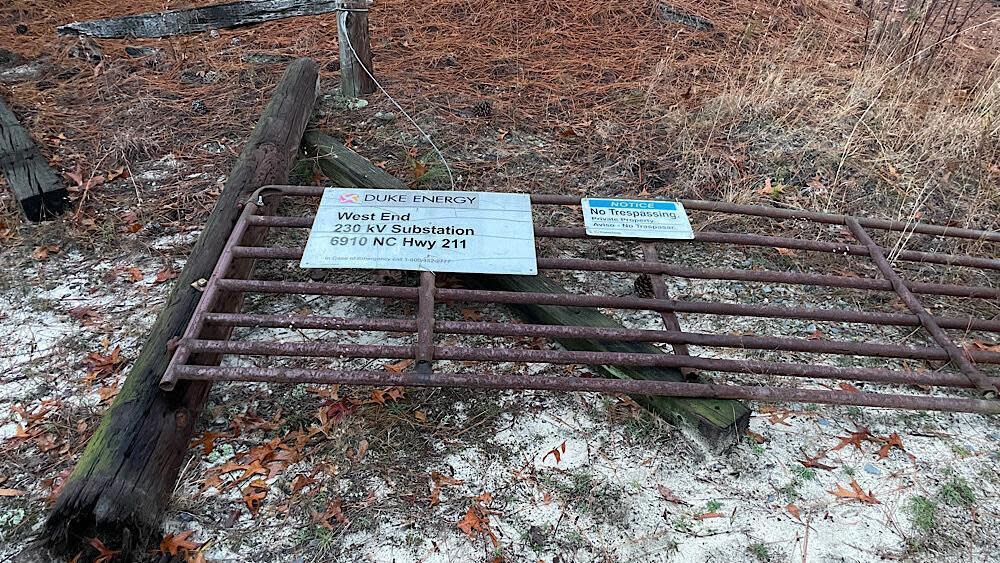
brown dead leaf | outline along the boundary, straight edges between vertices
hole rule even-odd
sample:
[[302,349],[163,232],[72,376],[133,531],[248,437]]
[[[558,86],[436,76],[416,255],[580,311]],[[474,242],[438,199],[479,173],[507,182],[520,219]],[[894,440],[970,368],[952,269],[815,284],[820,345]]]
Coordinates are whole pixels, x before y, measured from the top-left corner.
[[113,385],[111,386],[103,386],[98,389],[98,394],[100,399],[100,403],[104,403],[109,401],[115,397],[119,393],[120,389],[118,386]]
[[306,487],[312,484],[316,483],[316,480],[309,476],[302,474],[298,474],[293,480],[291,484],[292,493],[294,494],[298,493]]
[[780,185],[774,185],[771,178],[769,177],[765,179],[764,186],[758,190],[758,194],[763,195],[774,197],[780,194],[783,190],[783,186],[779,184]]
[[418,160],[414,160],[412,166],[412,175],[414,179],[418,179],[425,175],[429,169],[428,165]]
[[473,532],[478,532],[482,531],[484,524],[482,519],[479,515],[475,505],[473,505],[468,508],[464,517],[457,523],[457,527],[463,531],[468,536],[474,539],[476,534]]
[[566,453],[566,443],[564,440],[560,445],[554,448],[549,451],[543,456],[542,461],[544,463],[548,456],[552,455],[555,459],[557,464],[561,462],[561,453]]
[[964,343],[964,347],[969,351],[973,351],[976,350],[989,352],[1000,353],[1000,343],[988,343],[982,340],[976,339]]
[[243,491],[242,498],[247,508],[253,516],[256,516],[265,498],[267,497],[268,491],[248,486]]
[[115,169],[109,170],[106,175],[106,181],[109,182],[119,178],[127,179],[129,176],[128,170],[123,166]]
[[792,426],[786,421],[793,413],[786,411],[777,411],[768,416],[768,421],[773,425],[782,424],[788,426]]
[[443,486],[452,486],[464,483],[464,481],[447,476],[435,471],[430,474],[432,484],[430,498],[430,505],[434,506],[440,503],[440,494]]
[[136,282],[142,281],[144,279],[144,275],[140,269],[135,267],[133,267],[129,269],[128,268],[127,272],[131,281]]
[[662,498],[667,501],[673,503],[687,506],[691,505],[685,501],[681,499],[670,489],[661,484],[657,484],[657,490]]
[[499,544],[497,537],[490,527],[488,510],[483,507],[479,500],[490,493],[485,493],[475,499],[473,503],[468,509],[464,517],[457,523],[457,527],[463,531],[469,538],[474,539],[480,535],[484,535],[490,538],[495,547]]
[[388,371],[394,373],[401,373],[406,370],[409,366],[413,364],[414,360],[412,359],[404,359],[397,362],[390,364],[385,364],[383,367]]
[[108,375],[115,373],[121,366],[124,360],[121,357],[121,351],[120,346],[116,346],[108,355],[102,354],[98,352],[89,352],[83,363],[88,369],[88,373],[85,379],[89,384]]
[[751,430],[747,430],[747,436],[752,439],[755,443],[760,444],[764,444],[767,440],[763,434],[755,432]]
[[227,436],[227,434],[223,432],[214,432],[206,431],[198,438],[192,442],[191,447],[201,447],[203,455],[208,455],[214,450],[214,440],[220,437]]
[[0,497],[17,497],[26,495],[26,492],[17,489],[7,488],[0,488]]
[[369,444],[367,440],[361,440],[358,445],[357,449],[352,452],[349,449],[348,454],[348,458],[356,462],[360,461],[368,450]]
[[112,550],[106,547],[100,539],[96,538],[90,538],[88,542],[91,547],[98,551],[97,557],[93,559],[94,563],[109,563],[114,560],[120,551],[121,550]]
[[852,393],[860,393],[861,391],[856,387],[850,383],[844,382],[838,383],[838,387],[844,391]]
[[791,515],[798,520],[801,521],[800,510],[794,503],[790,503],[785,506],[785,510]]
[[462,317],[465,321],[478,322],[482,320],[482,313],[474,309],[468,308],[463,308],[461,312]]
[[830,450],[833,451],[837,451],[849,445],[854,445],[857,450],[862,450],[861,442],[866,441],[873,441],[872,436],[868,428],[860,425],[857,429],[848,436],[844,437],[839,437],[840,442]]
[[82,306],[69,309],[66,313],[73,319],[80,321],[86,321],[98,317],[97,312],[91,307],[86,307]]
[[61,247],[58,245],[45,245],[36,247],[32,253],[32,258],[38,261],[42,261],[48,259],[50,254],[54,254],[59,252]]
[[187,539],[194,533],[193,529],[175,534],[168,534],[160,541],[160,552],[173,556],[183,555],[188,552],[197,550],[201,545]]
[[804,459],[799,461],[804,467],[811,468],[821,469],[829,471],[835,469],[835,467],[821,463],[819,460],[825,457],[827,451],[822,451],[813,457]]
[[897,448],[902,451],[906,451],[904,446],[898,433],[894,432],[893,431],[885,441],[878,453],[878,459],[883,459],[888,457],[889,453],[892,448]]
[[842,485],[838,484],[835,490],[829,492],[839,498],[854,499],[867,504],[880,504],[880,502],[875,498],[871,492],[865,493],[856,480],[852,479],[850,484],[851,490],[847,490]]
[[465,480],[456,479],[452,477],[444,475],[435,471],[431,473],[431,478],[434,482],[442,485],[446,485],[451,486],[463,484]]
[[428,419],[427,414],[423,411],[418,410],[414,412],[414,418],[418,421],[422,423],[427,423]]
[[798,255],[794,250],[787,248],[779,247],[775,247],[775,249],[781,256],[790,257],[794,257]]
[[323,521],[329,522],[330,517],[336,520],[340,524],[345,525],[349,523],[349,519],[343,514],[342,507],[342,499],[338,498],[330,502],[326,511],[323,516]]
[[156,274],[153,284],[159,284],[178,277],[178,274],[168,266]]

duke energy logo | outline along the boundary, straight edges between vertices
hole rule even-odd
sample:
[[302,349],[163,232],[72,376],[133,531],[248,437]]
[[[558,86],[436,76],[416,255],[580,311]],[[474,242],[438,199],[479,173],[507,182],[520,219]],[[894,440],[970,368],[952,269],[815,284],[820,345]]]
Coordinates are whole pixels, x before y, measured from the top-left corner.
[[339,203],[347,203],[356,204],[360,203],[360,196],[357,194],[351,194],[343,194],[339,195]]

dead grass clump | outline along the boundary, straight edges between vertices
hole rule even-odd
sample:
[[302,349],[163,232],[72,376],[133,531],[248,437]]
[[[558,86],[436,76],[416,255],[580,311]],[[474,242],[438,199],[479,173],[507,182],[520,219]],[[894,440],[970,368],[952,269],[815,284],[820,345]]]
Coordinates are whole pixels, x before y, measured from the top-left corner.
[[794,68],[776,67],[765,59],[743,72],[731,74],[722,93],[710,99],[697,111],[669,113],[673,136],[671,151],[683,190],[710,199],[718,198],[741,202],[768,201],[782,205],[870,215],[891,215],[904,220],[913,218],[990,230],[1000,227],[1000,169],[996,164],[1000,155],[1000,58],[983,70],[980,66],[936,65],[922,78],[900,71],[900,66],[870,65],[862,69],[803,73]]
[[989,4],[989,0],[899,0],[877,1],[873,0],[865,8],[867,23],[865,31],[865,50],[863,58],[864,63],[887,61],[904,65],[909,69],[925,72],[933,63],[937,55],[945,51],[969,28],[974,29],[983,25],[983,21],[977,21]]

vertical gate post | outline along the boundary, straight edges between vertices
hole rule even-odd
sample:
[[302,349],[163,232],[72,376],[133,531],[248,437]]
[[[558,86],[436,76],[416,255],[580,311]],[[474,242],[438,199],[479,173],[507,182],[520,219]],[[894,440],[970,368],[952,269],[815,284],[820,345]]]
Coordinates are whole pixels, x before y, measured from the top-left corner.
[[358,98],[373,93],[376,89],[372,64],[372,57],[368,21],[368,2],[345,2],[338,14],[337,20],[342,94],[347,97]]

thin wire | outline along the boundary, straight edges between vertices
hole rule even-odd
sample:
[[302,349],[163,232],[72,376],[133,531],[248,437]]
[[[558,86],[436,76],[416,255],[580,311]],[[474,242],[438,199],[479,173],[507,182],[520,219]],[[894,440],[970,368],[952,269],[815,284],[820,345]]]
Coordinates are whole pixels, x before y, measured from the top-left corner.
[[434,150],[446,169],[452,190],[456,190],[456,185],[451,168],[443,153],[436,144],[428,133],[426,133],[414,119],[402,107],[396,100],[380,83],[361,60],[350,40],[346,24],[346,15],[343,19],[338,16],[338,31],[343,24],[343,38],[347,46],[360,66],[377,87],[390,101],[409,121],[421,134],[426,141],[431,145]]

